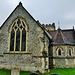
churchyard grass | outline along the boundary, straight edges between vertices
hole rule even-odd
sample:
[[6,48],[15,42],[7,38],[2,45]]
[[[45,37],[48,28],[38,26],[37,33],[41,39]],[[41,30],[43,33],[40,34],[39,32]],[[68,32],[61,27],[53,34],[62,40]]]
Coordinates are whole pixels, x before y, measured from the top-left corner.
[[[50,75],[55,73],[61,75],[75,75],[75,68],[59,68],[57,69],[50,69],[50,73],[44,74],[38,74],[41,75]],[[30,75],[30,73],[28,72],[21,72],[21,74],[19,75]]]
[[0,70],[0,75],[11,75],[11,71],[9,70],[2,69],[4,70]]
[[[75,75],[75,68],[59,68],[57,69],[50,69],[50,73],[44,74],[38,74],[41,75],[50,75],[56,73],[60,75]],[[11,75],[11,71],[9,70],[0,70],[0,75]],[[30,75],[30,72],[26,72],[22,71],[21,70],[20,75]]]
[[50,74],[56,73],[60,75],[75,75],[75,68],[61,68],[57,69],[52,69],[50,70]]

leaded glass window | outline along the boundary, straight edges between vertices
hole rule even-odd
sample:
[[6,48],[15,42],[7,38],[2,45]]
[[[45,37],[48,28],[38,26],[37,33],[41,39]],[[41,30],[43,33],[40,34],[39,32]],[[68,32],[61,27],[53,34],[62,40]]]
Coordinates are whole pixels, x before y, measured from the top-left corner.
[[10,45],[10,51],[14,51],[14,40],[15,36],[14,38],[15,34],[15,33],[14,29],[12,29],[11,34]]
[[61,55],[61,50],[59,48],[58,53],[58,55]]
[[73,50],[69,49],[69,56],[73,55],[72,54],[71,51]]
[[20,32],[19,28],[16,32],[16,47],[15,51],[20,51]]
[[24,22],[25,21],[19,18],[15,20],[11,26],[10,31],[10,48],[9,46],[10,49],[9,50],[13,52],[15,51],[16,52],[23,51],[21,52],[26,51],[26,32],[27,28],[26,27],[26,23]]
[[25,39],[26,36],[26,32],[25,29],[23,29],[22,34],[22,51],[25,51],[26,46],[26,42],[25,44],[26,41],[26,37]]
[[69,50],[69,54],[71,57],[71,50]]

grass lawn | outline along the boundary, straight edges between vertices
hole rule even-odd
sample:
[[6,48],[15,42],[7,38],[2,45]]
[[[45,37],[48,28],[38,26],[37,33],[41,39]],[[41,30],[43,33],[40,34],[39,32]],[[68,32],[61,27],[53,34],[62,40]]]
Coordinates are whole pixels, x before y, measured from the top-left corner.
[[22,71],[21,70],[20,75],[30,75],[30,72],[26,72]]
[[[50,73],[46,74],[39,74],[42,75],[50,75],[54,73],[56,73],[62,75],[75,75],[75,68],[62,68],[64,69],[58,68],[60,69],[52,69],[51,68]],[[20,75],[30,75],[30,73],[28,72],[20,72]]]
[[[52,69],[51,68],[50,73],[46,74],[38,74],[41,75],[52,75],[50,74],[56,73],[62,75],[75,75],[75,68],[60,68],[58,69]],[[11,71],[7,70],[0,70],[0,75],[11,75]],[[21,70],[20,75],[30,75],[30,72],[26,72],[22,71]]]
[[56,73],[62,75],[75,75],[75,68],[64,68],[62,69],[51,69],[50,72],[51,70],[50,74]]
[[11,71],[7,70],[0,70],[0,75],[11,75]]

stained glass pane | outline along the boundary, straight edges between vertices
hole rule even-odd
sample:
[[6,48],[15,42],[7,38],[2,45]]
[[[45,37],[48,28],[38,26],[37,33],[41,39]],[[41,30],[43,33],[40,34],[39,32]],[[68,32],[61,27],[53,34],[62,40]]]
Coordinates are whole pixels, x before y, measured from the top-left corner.
[[16,31],[17,27],[17,26],[14,27]]
[[22,29],[23,27],[21,24],[20,28]]
[[23,21],[22,22],[22,23],[25,28],[25,25]]
[[59,48],[58,53],[58,55],[61,55],[61,50]]
[[21,22],[19,18],[17,22],[18,26],[22,23]]
[[18,31],[16,33],[16,47],[15,51],[20,51],[20,30],[18,28]]
[[26,51],[26,33],[25,29],[23,29],[22,34],[22,44],[21,51]]
[[10,51],[14,51],[14,40],[15,36],[14,38],[15,34],[14,29],[11,31],[11,35],[10,44]]
[[69,54],[71,57],[71,50],[69,50]]

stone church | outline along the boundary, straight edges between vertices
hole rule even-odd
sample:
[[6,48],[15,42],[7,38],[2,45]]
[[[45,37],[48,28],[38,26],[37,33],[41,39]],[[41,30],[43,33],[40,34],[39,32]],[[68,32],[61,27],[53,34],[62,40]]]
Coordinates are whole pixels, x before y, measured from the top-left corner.
[[21,2],[19,4],[10,15],[2,25],[1,24],[0,31],[0,69],[6,69],[11,70],[11,75],[17,75],[15,74],[19,75],[19,72],[22,71],[33,71],[31,72],[39,71],[43,73],[45,72],[49,72],[50,70],[50,68],[64,68],[75,67],[75,31],[73,26],[73,29],[61,30],[59,27],[56,31],[55,27],[55,23],[47,25],[41,24],[40,23],[40,22],[35,20],[23,6]]

